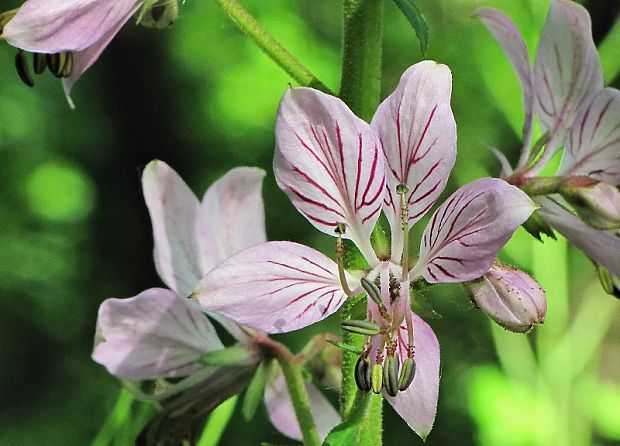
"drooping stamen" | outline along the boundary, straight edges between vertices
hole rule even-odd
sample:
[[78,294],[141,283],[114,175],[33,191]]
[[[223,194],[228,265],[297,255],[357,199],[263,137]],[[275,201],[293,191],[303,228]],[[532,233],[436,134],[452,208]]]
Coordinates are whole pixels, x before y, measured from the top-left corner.
[[371,383],[373,392],[377,394],[382,392],[383,385],[383,367],[384,357],[383,353],[385,346],[386,338],[385,336],[381,336],[375,358],[375,362],[372,368],[371,377]]
[[366,320],[345,320],[341,322],[341,326],[342,330],[347,331],[353,333],[360,334],[368,336],[373,336],[378,334],[382,331],[380,327],[376,324],[370,321]]
[[73,53],[69,52],[66,53],[66,59],[62,69],[62,73],[61,73],[63,78],[69,77],[73,69]]
[[34,86],[34,81],[30,73],[27,62],[26,57],[23,51],[19,50],[16,55],[15,62],[15,67],[20,78],[27,86],[32,87]]
[[404,362],[400,374],[398,386],[400,391],[406,390],[411,384],[415,376],[416,366],[414,359],[407,357]]
[[384,365],[383,375],[384,387],[389,396],[396,396],[399,390],[399,362],[395,355],[397,344],[396,340],[390,339],[387,345],[387,356]]
[[60,53],[56,53],[54,54],[48,54],[46,55],[47,61],[47,65],[51,73],[52,72],[57,77],[62,67],[60,57]]
[[45,70],[47,66],[46,55],[42,53],[34,53],[33,56],[33,68],[34,72],[38,75],[42,74]]
[[368,295],[378,307],[382,318],[389,324],[391,321],[391,319],[384,304],[382,299],[381,292],[375,283],[371,281],[366,278],[361,278],[361,284],[364,289],[368,294]]
[[346,295],[350,297],[354,296],[355,294],[350,288],[347,281],[344,266],[344,257],[345,253],[344,249],[344,245],[342,241],[342,235],[346,232],[346,227],[343,223],[339,223],[335,230],[336,235],[337,233],[336,248],[336,252],[339,278],[342,288]]
[[400,196],[401,216],[401,228],[403,232],[403,245],[401,265],[402,265],[402,280],[407,280],[409,268],[409,244],[408,240],[409,232],[409,218],[408,205],[406,197],[408,190],[407,184],[400,183],[396,188],[396,193]]
[[371,390],[372,384],[372,370],[368,356],[368,352],[362,352],[356,363],[355,368],[355,375],[354,375],[357,386],[361,391],[367,392]]

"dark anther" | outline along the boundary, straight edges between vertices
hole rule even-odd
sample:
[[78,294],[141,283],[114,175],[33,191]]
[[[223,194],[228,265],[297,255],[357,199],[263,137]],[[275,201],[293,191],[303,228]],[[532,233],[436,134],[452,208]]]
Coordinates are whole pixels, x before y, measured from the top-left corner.
[[33,56],[33,68],[34,72],[38,75],[43,73],[45,71],[47,64],[46,55],[42,53],[34,53]]
[[67,52],[66,54],[65,52],[66,58],[66,59],[62,68],[62,77],[64,78],[69,77],[73,69],[73,53],[69,52]]
[[346,231],[346,227],[345,224],[339,222],[334,231],[335,231],[336,234],[340,235],[344,235]]
[[407,357],[403,363],[402,368],[400,374],[398,386],[399,390],[403,391],[407,389],[413,380],[415,376],[416,366],[415,362],[412,357]]
[[384,387],[387,393],[392,397],[396,396],[399,390],[399,366],[398,359],[393,356],[388,356],[385,361],[383,373],[383,381]]
[[363,355],[358,358],[355,367],[355,371],[354,375],[357,386],[360,390],[366,392],[370,391],[371,387],[371,368],[369,359]]
[[47,54],[47,65],[52,73],[56,76],[59,76],[61,73],[61,65],[60,56],[59,52],[54,54]]
[[32,87],[34,86],[34,81],[30,73],[27,62],[26,57],[23,51],[19,50],[16,56],[15,61],[15,66],[18,74],[20,78],[27,86]]

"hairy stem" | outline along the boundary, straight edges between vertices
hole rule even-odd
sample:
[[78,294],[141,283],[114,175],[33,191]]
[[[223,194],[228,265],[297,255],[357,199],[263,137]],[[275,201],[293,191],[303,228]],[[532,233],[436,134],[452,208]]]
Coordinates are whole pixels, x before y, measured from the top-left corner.
[[225,11],[238,27],[242,31],[266,54],[295,80],[301,85],[312,87],[330,94],[329,89],[298,60],[289,52],[270,34],[258,22],[237,0],[216,0],[216,3]]
[[344,29],[343,33],[341,86],[340,97],[355,113],[363,119],[368,120],[372,117],[379,103],[381,82],[381,65],[383,26],[383,0],[343,0],[343,7]]
[[260,346],[275,357],[282,369],[290,397],[292,402],[302,435],[304,445],[309,446],[320,446],[321,443],[311,411],[310,404],[301,369],[295,357],[289,349],[284,345],[265,336],[259,340]]

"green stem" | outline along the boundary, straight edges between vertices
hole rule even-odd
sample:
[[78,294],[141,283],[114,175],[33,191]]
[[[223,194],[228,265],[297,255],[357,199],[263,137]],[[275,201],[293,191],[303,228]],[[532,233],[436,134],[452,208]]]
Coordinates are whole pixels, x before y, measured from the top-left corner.
[[315,88],[330,94],[330,90],[300,62],[290,53],[270,34],[258,22],[237,0],[216,0],[216,3],[225,11],[238,27],[242,31],[267,55],[296,81],[301,85]]
[[261,345],[269,351],[277,360],[282,368],[290,397],[292,402],[302,435],[304,445],[309,446],[320,446],[321,443],[311,411],[310,404],[301,369],[297,362],[295,357],[285,345],[265,337],[261,341]]
[[548,195],[558,193],[560,188],[565,180],[563,177],[536,177],[528,180],[521,188],[525,193],[531,196],[535,196]]
[[[353,112],[363,119],[368,120],[372,117],[380,101],[382,41],[383,33],[383,0],[343,0],[343,29],[341,85],[340,96]],[[343,351],[342,378],[342,387],[340,400],[343,419],[347,419],[353,407],[353,400],[357,392],[357,387],[354,380],[354,369],[357,359],[357,355],[351,352]],[[343,336],[343,342],[348,345],[361,346],[362,340],[361,336],[345,332]],[[342,315],[342,320],[350,320],[353,301],[349,298],[343,306]],[[371,424],[379,428],[379,441],[375,444],[380,444],[380,433],[381,425]]]
[[381,83],[381,65],[383,26],[383,0],[343,0],[343,16],[344,20],[341,86],[340,97],[357,115],[366,120],[370,120],[379,104]]

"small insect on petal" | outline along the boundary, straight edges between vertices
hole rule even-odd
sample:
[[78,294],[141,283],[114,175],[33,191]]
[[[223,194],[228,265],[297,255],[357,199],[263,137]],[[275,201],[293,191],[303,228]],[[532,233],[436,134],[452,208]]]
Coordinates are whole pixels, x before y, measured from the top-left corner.
[[411,358],[406,358],[404,362],[400,373],[399,382],[399,390],[404,391],[409,387],[413,380],[415,376],[416,366],[415,361]]
[[33,68],[34,72],[38,75],[43,73],[45,70],[47,66],[46,55],[42,53],[34,53],[33,56]]
[[371,374],[371,382],[373,393],[377,394],[381,393],[383,386],[383,368],[382,364],[378,363],[373,366]]
[[27,62],[24,52],[20,50],[17,54],[15,60],[15,66],[18,74],[20,78],[27,86],[32,87],[34,86],[34,81],[30,73]]
[[399,366],[398,359],[393,356],[388,356],[385,362],[385,365],[383,373],[383,381],[386,392],[392,397],[396,396],[399,390],[399,377],[398,373]]
[[360,356],[357,361],[355,367],[355,373],[354,375],[357,386],[360,390],[366,392],[370,391],[372,382],[370,360],[366,357]]
[[345,331],[369,336],[373,336],[379,334],[380,328],[378,325],[366,320],[346,320],[341,323],[341,328]]

